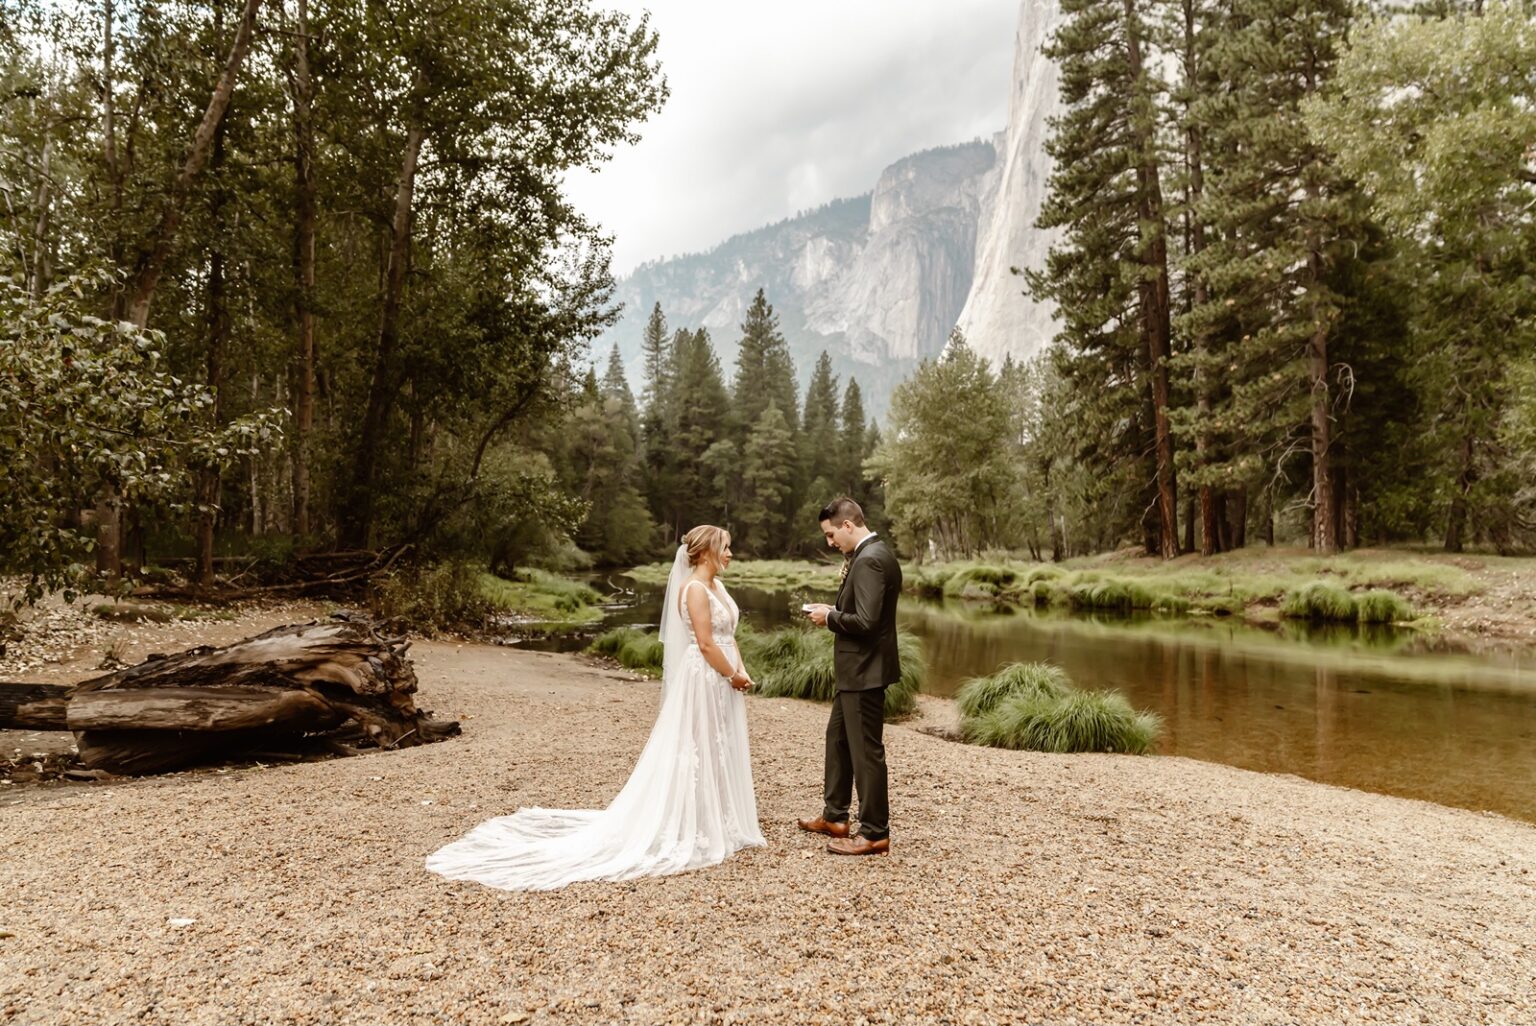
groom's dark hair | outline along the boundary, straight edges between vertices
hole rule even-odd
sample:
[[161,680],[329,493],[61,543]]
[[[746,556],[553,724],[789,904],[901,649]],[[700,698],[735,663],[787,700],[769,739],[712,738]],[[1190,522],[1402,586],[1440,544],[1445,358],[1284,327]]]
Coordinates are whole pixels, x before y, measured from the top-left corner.
[[849,520],[857,527],[865,527],[865,520],[863,510],[855,500],[847,497],[841,497],[827,504],[820,512],[817,522],[830,522],[836,525]]

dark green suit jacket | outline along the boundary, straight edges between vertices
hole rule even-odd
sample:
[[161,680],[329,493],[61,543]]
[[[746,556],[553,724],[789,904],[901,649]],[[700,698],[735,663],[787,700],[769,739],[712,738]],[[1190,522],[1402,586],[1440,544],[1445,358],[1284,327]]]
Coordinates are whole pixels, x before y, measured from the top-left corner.
[[835,633],[834,656],[837,691],[860,691],[877,689],[899,681],[901,675],[896,626],[897,603],[902,587],[901,569],[893,552],[877,535],[857,550],[837,597],[834,610],[828,613],[827,625]]

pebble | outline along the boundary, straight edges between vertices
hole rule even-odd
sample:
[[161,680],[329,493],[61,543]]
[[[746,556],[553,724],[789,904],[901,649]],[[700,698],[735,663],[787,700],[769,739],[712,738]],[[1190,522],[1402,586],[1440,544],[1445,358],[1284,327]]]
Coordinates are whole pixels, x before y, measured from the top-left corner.
[[[0,820],[5,929],[0,931],[0,1021],[29,1024],[365,1026],[372,1023],[809,1024],[1404,1022],[1536,1022],[1536,827],[1512,820],[1175,758],[1040,755],[962,746],[921,731],[945,713],[926,699],[919,717],[887,728],[894,829],[889,857],[838,860],[792,821],[819,808],[824,707],[787,699],[748,700],[760,818],[769,844],[692,873],[530,894],[502,892],[425,873],[422,859],[484,818],[526,806],[598,808],[618,791],[648,735],[660,690],[577,657],[539,655],[503,647],[420,642],[413,649],[423,706],[466,723],[465,735],[441,744],[316,763],[190,771],[158,778],[14,788]],[[143,643],[162,643],[179,627],[156,624]]]

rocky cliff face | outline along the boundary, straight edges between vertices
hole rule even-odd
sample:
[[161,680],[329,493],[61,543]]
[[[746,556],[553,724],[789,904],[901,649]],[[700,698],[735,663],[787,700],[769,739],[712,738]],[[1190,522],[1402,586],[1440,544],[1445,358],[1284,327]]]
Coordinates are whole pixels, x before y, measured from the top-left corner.
[[840,376],[857,376],[873,410],[884,412],[890,392],[918,360],[938,354],[969,293],[985,184],[997,161],[991,142],[977,142],[915,154],[887,167],[871,195],[836,202],[770,227],[734,237],[711,251],[645,265],[620,282],[616,298],[624,303],[623,318],[596,343],[599,352],[616,342],[628,365],[638,372],[639,340],[653,304],[659,301],[671,327],[708,328],[729,378],[743,313],[760,286],[774,305],[804,384],[821,349],[827,349]]
[[616,342],[637,380],[640,335],[654,303],[660,302],[672,327],[708,327],[729,379],[743,314],[757,288],[764,288],[790,345],[804,386],[820,350],[827,349],[840,376],[858,376],[872,411],[884,413],[892,390],[921,359],[937,355],[957,322],[978,352],[999,363],[1006,355],[1029,359],[1049,343],[1056,330],[1052,311],[1024,296],[1025,282],[1012,268],[1042,269],[1055,235],[1035,228],[1052,167],[1044,149],[1049,119],[1060,111],[1056,68],[1039,50],[1061,21],[1058,0],[1021,0],[1009,123],[994,139],[923,152],[896,162],[884,171],[871,194],[842,201],[730,240],[708,252],[645,265],[619,284],[617,298],[625,304],[622,320],[596,343],[600,352]]
[[1052,163],[1044,148],[1050,119],[1061,112],[1056,66],[1039,51],[1062,20],[1057,0],[1023,0],[1017,34],[1009,124],[997,143],[999,159],[994,177],[987,184],[972,284],[958,321],[973,349],[998,363],[1007,355],[1026,360],[1048,345],[1056,330],[1052,309],[1025,296],[1025,281],[1013,269],[1043,270],[1047,253],[1057,235],[1034,227],[1045,197]]

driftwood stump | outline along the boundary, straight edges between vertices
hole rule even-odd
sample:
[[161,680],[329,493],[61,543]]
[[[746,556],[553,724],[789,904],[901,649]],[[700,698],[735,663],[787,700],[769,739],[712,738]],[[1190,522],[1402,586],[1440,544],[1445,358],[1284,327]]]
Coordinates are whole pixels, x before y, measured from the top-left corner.
[[380,638],[366,622],[339,618],[332,621],[282,627],[225,647],[204,646],[176,655],[160,656],[69,688],[16,684],[0,686],[0,726],[73,730],[82,762],[89,768],[132,774],[150,773],[254,751],[294,751],[320,742],[342,751],[341,739],[361,739],[385,748],[414,746],[458,733],[458,723],[435,720],[415,707],[416,676],[406,654],[408,642]]

